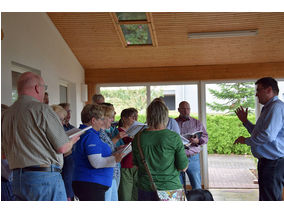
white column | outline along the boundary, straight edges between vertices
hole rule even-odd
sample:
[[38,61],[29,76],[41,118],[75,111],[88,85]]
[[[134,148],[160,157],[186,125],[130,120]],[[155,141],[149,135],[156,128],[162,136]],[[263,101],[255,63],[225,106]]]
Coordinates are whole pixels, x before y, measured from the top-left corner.
[[[205,82],[201,81],[199,81],[198,84],[198,119],[201,121],[205,128],[206,128],[206,87]],[[205,189],[208,189],[209,187],[208,167],[208,159],[207,144],[203,145],[203,148],[200,155],[201,174],[202,180],[202,184],[203,184]]]
[[147,101],[147,106],[149,106],[151,102],[151,91],[150,87],[152,87],[150,85],[146,85],[146,89]]

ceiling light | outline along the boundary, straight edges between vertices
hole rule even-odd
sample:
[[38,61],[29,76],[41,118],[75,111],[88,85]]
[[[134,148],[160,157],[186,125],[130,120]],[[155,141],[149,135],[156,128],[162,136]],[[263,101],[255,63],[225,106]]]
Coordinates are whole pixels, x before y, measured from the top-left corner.
[[232,37],[249,36],[256,36],[258,32],[258,30],[256,29],[254,30],[248,30],[234,31],[230,31],[214,32],[210,32],[192,33],[188,33],[188,38],[191,39],[211,38],[217,38]]

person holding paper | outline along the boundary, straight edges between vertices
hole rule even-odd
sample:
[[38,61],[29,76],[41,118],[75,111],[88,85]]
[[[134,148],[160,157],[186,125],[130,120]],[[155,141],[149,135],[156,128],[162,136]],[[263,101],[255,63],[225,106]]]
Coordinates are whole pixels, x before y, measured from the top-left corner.
[[242,136],[238,137],[233,144],[245,144],[251,147],[252,154],[258,159],[258,167],[257,165],[258,173],[259,195],[259,201],[278,201],[282,200],[282,194],[284,182],[284,103],[278,98],[279,88],[276,80],[270,77],[265,77],[256,81],[257,88],[256,89],[256,96],[258,97],[259,103],[263,105],[260,115],[255,125],[254,125],[247,119],[248,109],[243,109],[243,107],[239,107],[235,111],[239,119],[243,124],[251,135],[252,136],[246,138]]
[[16,102],[5,111],[1,119],[2,127],[2,139],[1,143],[2,153],[2,158],[7,158],[9,163],[9,167],[13,172],[13,190],[16,200],[28,201],[45,200],[50,201],[55,200],[66,201],[67,199],[64,184],[60,173],[63,165],[63,154],[69,151],[78,140],[80,136],[76,136],[70,139],[67,137],[58,117],[51,107],[43,103],[44,93],[47,87],[40,76],[31,72],[25,72],[19,78],[17,84],[17,88],[19,96]]
[[[182,101],[179,105],[179,106],[178,110],[180,114],[178,118],[176,118],[176,120],[179,126],[181,135],[184,135],[190,132],[195,132],[201,130],[202,134],[200,138],[198,137],[189,137],[191,138],[185,136],[190,142],[190,146],[189,144],[188,149],[185,149],[186,154],[188,158],[189,163],[188,168],[186,172],[189,178],[192,188],[193,189],[201,189],[200,161],[199,157],[200,158],[199,154],[202,148],[202,145],[207,144],[208,140],[208,135],[202,123],[198,120],[190,116],[190,105],[187,101]],[[182,183],[185,178],[181,177],[181,178]]]
[[105,99],[103,95],[101,94],[94,94],[92,97],[93,104],[100,104],[105,102]]
[[70,104],[68,103],[60,103],[59,105],[65,109],[67,113],[67,117],[66,115],[65,120],[63,126],[65,130],[66,131],[67,131],[74,128],[74,126],[70,124],[71,114]]
[[100,138],[100,130],[104,123],[104,117],[101,106],[93,104],[88,104],[82,109],[81,116],[82,123],[79,128],[83,129],[89,126],[93,127],[82,134],[73,151],[73,156],[75,165],[74,169],[72,186],[75,195],[82,201],[105,201],[105,193],[112,184],[113,174],[113,169],[117,163],[121,161],[123,154],[119,153],[112,155],[112,151],[108,144],[104,143]]
[[[12,181],[13,177],[12,176],[12,172],[9,168],[9,165],[7,159],[1,159],[1,201],[14,201],[15,199],[15,197],[13,193],[12,185]],[[3,104],[1,104],[1,116],[5,110],[9,108],[7,105]]]
[[[137,171],[137,167],[133,165],[132,158],[132,152],[128,154],[122,159],[121,164],[121,176],[119,188],[119,200],[122,201],[137,201],[138,197],[137,186],[138,176]],[[120,133],[126,131],[134,122],[137,118],[135,110],[132,109],[134,108],[127,108],[129,109],[124,109],[121,113],[121,118],[119,122],[119,127],[118,129]],[[127,145],[132,142],[133,138],[131,137],[125,137],[119,141],[116,146],[123,145]]]
[[170,190],[183,189],[179,177],[179,172],[187,169],[188,161],[184,151],[183,144],[180,137],[177,133],[166,128],[168,121],[168,109],[164,103],[159,101],[152,101],[147,110],[147,124],[150,127],[135,135],[133,143],[133,161],[134,165],[138,166],[138,201],[153,201],[157,200],[156,194],[152,189],[150,180],[140,156],[137,141],[140,136],[140,143],[143,154],[147,163],[155,184],[158,190]]
[[[106,131],[107,128],[108,130],[111,126],[112,121],[113,123],[114,112],[114,108],[110,105],[106,103],[102,103],[101,105],[102,107],[102,111],[104,115],[104,122],[102,127],[100,130],[100,139],[107,144],[108,144],[111,149],[111,150],[113,154],[116,150],[115,144],[120,138],[116,140],[111,140]],[[108,201],[118,201],[118,188],[120,180],[120,164],[121,163],[117,162],[114,168],[112,183],[111,187],[106,191],[105,196],[105,200]],[[127,135],[123,132],[121,133],[125,136]],[[116,136],[120,137],[120,133]],[[113,137],[116,138],[118,137]]]
[[[72,150],[68,151],[70,152],[64,154],[64,164],[62,169],[62,173],[61,173],[65,184],[67,195],[68,200],[72,200],[74,199],[74,195],[72,187],[72,178],[74,167],[74,162],[72,154]],[[64,119],[63,124],[64,129],[66,132],[70,130],[75,128],[71,123],[70,125],[71,113],[70,104],[68,103],[60,103],[59,106],[63,107],[67,114],[66,115]]]
[[[63,165],[61,174],[63,179],[66,191],[68,201],[74,200],[74,194],[72,188],[72,177],[73,173],[74,165],[72,154],[72,153],[71,149],[70,151],[64,154],[64,163]],[[61,105],[51,105],[51,108],[55,111],[59,118],[62,124],[62,128],[64,126],[66,122],[67,112]]]

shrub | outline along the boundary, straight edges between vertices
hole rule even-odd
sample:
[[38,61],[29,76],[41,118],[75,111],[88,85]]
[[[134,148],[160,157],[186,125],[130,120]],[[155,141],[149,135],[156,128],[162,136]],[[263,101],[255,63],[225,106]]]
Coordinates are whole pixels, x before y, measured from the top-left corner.
[[[233,145],[234,141],[240,136],[249,137],[250,135],[246,129],[238,119],[237,116],[225,115],[207,115],[207,131],[209,136],[208,147],[208,153],[211,154],[251,154],[250,147],[246,145],[241,144]],[[249,116],[249,120],[254,122],[255,118],[254,116]]]

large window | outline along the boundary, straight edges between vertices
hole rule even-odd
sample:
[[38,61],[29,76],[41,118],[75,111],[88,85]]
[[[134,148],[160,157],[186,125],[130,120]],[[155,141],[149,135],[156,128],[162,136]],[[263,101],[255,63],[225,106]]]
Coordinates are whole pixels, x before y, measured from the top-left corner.
[[191,85],[166,85],[144,86],[126,86],[114,87],[110,86],[106,87],[100,87],[100,93],[105,97],[105,101],[113,104],[116,112],[119,117],[122,110],[126,108],[133,107],[137,109],[139,113],[139,120],[145,123],[146,117],[146,109],[148,104],[155,98],[162,98],[165,102],[169,110],[169,117],[175,118],[179,116],[178,110],[178,106],[181,101],[189,101],[191,108],[191,115],[198,118],[198,100],[197,87],[196,83]]

